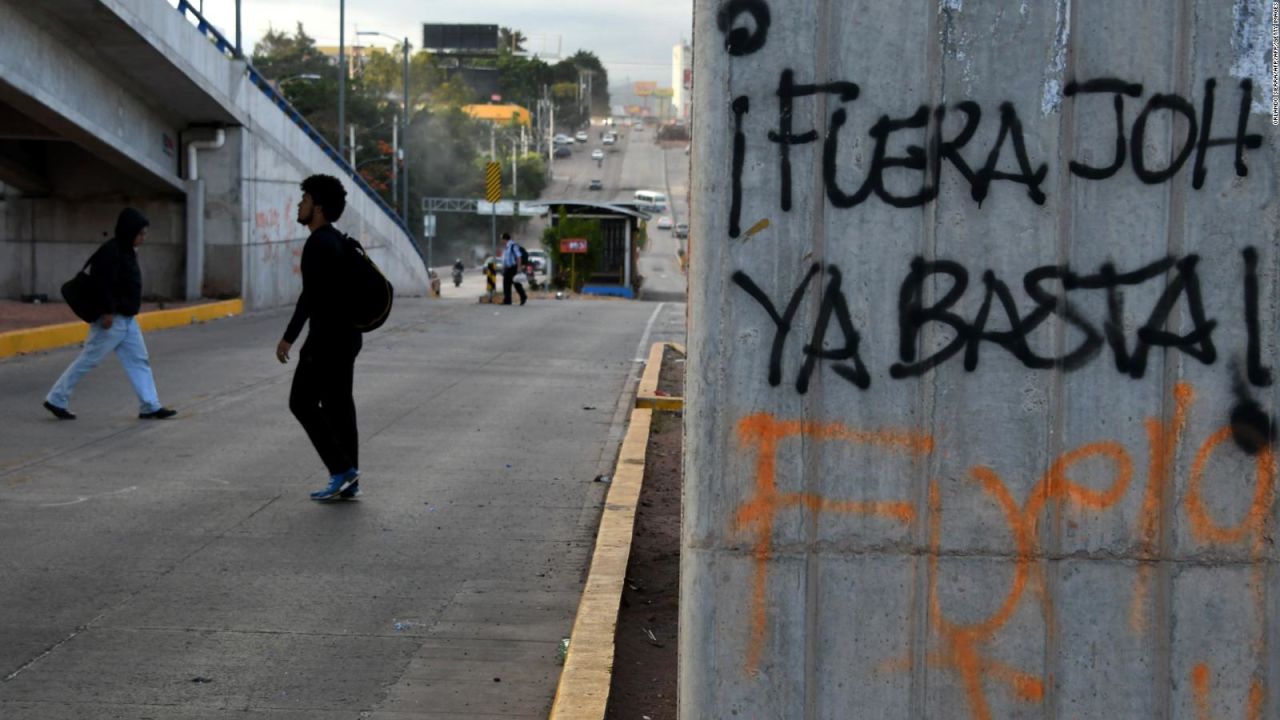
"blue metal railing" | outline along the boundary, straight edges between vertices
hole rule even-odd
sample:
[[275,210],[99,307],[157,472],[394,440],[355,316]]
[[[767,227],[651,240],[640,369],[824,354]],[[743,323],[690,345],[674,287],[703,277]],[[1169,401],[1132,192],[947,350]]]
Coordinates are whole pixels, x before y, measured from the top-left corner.
[[426,265],[426,257],[414,234],[390,206],[341,155],[302,115],[243,55],[237,57],[236,48],[216,28],[212,26],[188,0],[178,0],[177,10],[186,18],[189,14],[196,20],[196,29],[217,46],[217,50],[229,58],[241,60],[245,62],[250,81],[257,87],[317,145],[332,160],[368,195],[397,226],[404,231],[415,251]]

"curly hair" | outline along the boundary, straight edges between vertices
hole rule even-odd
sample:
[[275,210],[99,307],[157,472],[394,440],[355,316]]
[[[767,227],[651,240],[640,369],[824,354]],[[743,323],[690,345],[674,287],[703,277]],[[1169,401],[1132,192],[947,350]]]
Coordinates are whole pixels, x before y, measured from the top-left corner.
[[344,212],[346,204],[346,190],[339,179],[329,175],[317,174],[306,178],[301,184],[302,191],[310,195],[314,204],[322,208],[325,220],[331,223],[338,221]]

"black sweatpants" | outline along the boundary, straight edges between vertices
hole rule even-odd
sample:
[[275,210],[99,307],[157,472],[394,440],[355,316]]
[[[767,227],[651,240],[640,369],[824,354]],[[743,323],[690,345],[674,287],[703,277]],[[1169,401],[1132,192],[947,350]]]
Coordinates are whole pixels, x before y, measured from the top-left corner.
[[331,476],[358,466],[358,434],[356,412],[353,396],[353,378],[354,362],[362,346],[361,335],[357,334],[339,340],[317,339],[310,335],[300,352],[289,401],[289,407],[304,429]]
[[521,299],[522,305],[526,300],[526,294],[522,284],[514,282],[514,277],[518,272],[518,268],[514,267],[504,267],[503,276],[503,293],[504,297],[503,304],[508,305],[512,304],[511,291],[513,284]]

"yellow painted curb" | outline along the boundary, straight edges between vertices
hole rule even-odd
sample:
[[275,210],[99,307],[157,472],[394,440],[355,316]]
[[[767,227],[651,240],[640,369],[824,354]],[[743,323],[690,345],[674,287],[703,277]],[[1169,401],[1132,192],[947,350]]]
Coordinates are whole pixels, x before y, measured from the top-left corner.
[[550,715],[551,720],[602,720],[605,714],[611,682],[616,624],[633,535],[635,513],[643,481],[652,410],[636,408],[632,413],[606,500],[589,572],[576,615],[567,654]]
[[[72,322],[17,330],[0,333],[0,358],[68,346],[83,342],[88,334],[88,324],[83,322]],[[147,312],[138,315],[139,328],[150,331],[197,323],[232,315],[240,315],[243,311],[243,300],[236,299],[225,301],[208,303],[173,309]]]
[[664,396],[658,394],[659,379],[665,346],[669,346],[682,354],[687,354],[683,345],[672,342],[660,342],[652,345],[646,365],[637,390],[636,407],[660,410],[682,410],[684,405],[683,397]]

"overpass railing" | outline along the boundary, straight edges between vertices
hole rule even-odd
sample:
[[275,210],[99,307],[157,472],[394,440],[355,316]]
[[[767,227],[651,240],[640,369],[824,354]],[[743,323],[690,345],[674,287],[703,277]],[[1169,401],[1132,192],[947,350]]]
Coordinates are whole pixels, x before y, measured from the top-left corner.
[[332,160],[336,163],[361,190],[375,202],[378,207],[404,231],[415,251],[426,265],[427,259],[415,236],[406,223],[377,192],[305,118],[252,64],[247,57],[237,54],[234,44],[228,41],[198,10],[189,0],[179,0],[176,9],[188,20],[194,19],[196,29],[214,44],[220,52],[229,58],[241,60],[245,63],[250,81],[258,88],[316,144]]

